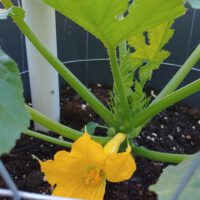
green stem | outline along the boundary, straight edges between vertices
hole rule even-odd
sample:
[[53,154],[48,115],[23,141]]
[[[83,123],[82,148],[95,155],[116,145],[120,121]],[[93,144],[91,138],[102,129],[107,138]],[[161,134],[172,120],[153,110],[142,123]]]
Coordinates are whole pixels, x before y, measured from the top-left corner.
[[123,59],[127,52],[127,45],[126,40],[122,42],[119,44],[119,51],[120,65],[122,63]]
[[27,130],[23,132],[24,134],[29,136],[32,137],[42,140],[46,142],[47,142],[61,146],[71,148],[72,144],[72,143],[65,141],[60,140],[46,135],[39,133],[29,130]]
[[135,127],[141,126],[147,123],[150,119],[161,111],[183,99],[187,97],[200,90],[200,80],[197,80],[180,89],[163,98],[157,102],[153,104],[143,111],[136,116],[134,123]]
[[[157,102],[164,97],[175,91],[179,86],[183,80],[184,80],[187,75],[191,70],[193,66],[197,63],[200,58],[200,43],[197,47],[186,61],[183,65],[178,71],[172,78],[159,94],[153,101],[151,104],[152,105]],[[139,128],[145,127],[144,126],[145,124],[142,125],[141,124]],[[139,134],[136,134],[132,136],[135,137]]]
[[156,102],[162,98],[175,91],[181,83],[185,78],[192,68],[198,61],[200,58],[200,43],[197,47],[186,61],[183,65],[173,77],[159,94],[152,103],[152,104]]
[[[82,134],[82,133],[73,129],[63,125],[51,119],[39,112],[27,105],[26,106],[26,107],[32,118],[32,120],[33,120],[38,123],[50,130],[55,132],[67,138],[74,140],[78,139]],[[92,136],[92,138],[96,141],[101,144],[104,144],[108,142],[108,141],[112,138],[108,137]]]
[[[118,124],[114,118],[113,114],[88,90],[66,67],[63,63],[54,56],[48,49],[36,36],[29,27],[24,20],[19,18],[19,17],[13,15],[12,18],[13,20],[21,31],[32,43],[35,47],[43,56],[57,71],[62,77],[65,81],[67,81],[72,88],[89,104],[92,108],[109,126],[118,128]],[[2,0],[2,3],[7,9],[13,6],[10,0]]]
[[117,91],[119,95],[121,103],[122,103],[122,108],[123,106],[124,113],[128,113],[129,109],[129,106],[124,87],[121,77],[118,64],[116,54],[116,52],[114,48],[109,48],[108,51],[109,56],[110,60],[111,67],[113,75],[114,81],[115,86],[116,84]]
[[9,8],[13,6],[14,6],[10,0],[2,0],[2,3],[5,8]]
[[169,163],[173,163],[177,164],[183,161],[183,160],[188,158],[192,156],[193,155],[182,154],[178,154],[166,153],[160,152],[149,150],[144,147],[133,146],[133,151],[135,155],[143,157],[151,160],[165,162]]
[[[127,43],[125,39],[124,41],[123,41],[120,43],[118,49],[119,47],[119,53],[120,65],[122,63],[123,59],[127,52]],[[118,18],[120,19],[118,20],[123,20],[124,18],[124,14],[121,14]]]

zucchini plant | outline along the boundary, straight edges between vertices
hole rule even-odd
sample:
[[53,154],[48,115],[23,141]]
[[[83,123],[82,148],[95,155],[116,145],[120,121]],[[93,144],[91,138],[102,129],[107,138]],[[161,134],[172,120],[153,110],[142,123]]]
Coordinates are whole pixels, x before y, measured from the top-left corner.
[[[22,92],[20,82],[20,95],[17,94],[17,85],[3,84],[0,93],[0,108],[4,111],[0,113],[1,119],[0,127],[3,131],[0,135],[1,141],[6,147],[0,146],[0,153],[8,152],[11,146],[6,144],[16,139],[14,132],[18,135],[22,132],[27,135],[49,142],[67,147],[72,147],[71,152],[58,152],[53,161],[40,162],[42,171],[45,172],[47,179],[52,186],[56,185],[53,194],[63,196],[91,199],[102,199],[105,191],[105,180],[116,182],[130,178],[136,169],[136,164],[131,154],[141,156],[154,160],[173,163],[179,163],[191,155],[166,153],[149,150],[134,143],[135,138],[140,134],[143,127],[156,115],[163,110],[200,90],[200,79],[195,81],[181,88],[179,86],[190,71],[200,58],[200,46],[199,44],[180,69],[166,85],[157,97],[153,100],[145,94],[144,89],[147,82],[151,80],[153,72],[158,69],[165,59],[170,56],[170,52],[166,50],[165,46],[173,36],[174,32],[172,26],[175,20],[186,13],[185,0],[136,0],[132,1],[126,0],[84,0],[42,0],[47,4],[89,32],[101,41],[107,50],[110,62],[110,67],[113,77],[113,88],[109,101],[109,108],[104,105],[70,72],[60,60],[53,55],[33,32],[24,19],[25,12],[22,8],[14,6],[10,0],[0,0],[4,8],[0,12],[0,19],[4,20],[10,17],[22,32],[43,56],[62,77],[90,106],[104,122],[103,126],[107,131],[107,137],[97,136],[93,134],[88,135],[87,130],[82,135],[82,131],[76,130],[54,121],[27,105],[23,105]],[[53,131],[75,142],[62,141],[27,129],[28,113],[32,120]],[[0,80],[5,82],[5,71],[16,65],[1,50],[0,65]],[[24,116],[16,119],[16,126],[12,122],[12,110],[7,106],[9,97],[16,108],[18,100],[20,105],[18,113]],[[8,73],[13,76],[13,81],[20,80],[15,69]],[[16,93],[12,98],[6,92],[16,89]],[[83,162],[84,170],[76,163],[74,159]],[[199,6],[198,2],[188,0],[194,7]],[[69,184],[70,179],[75,176],[80,178]],[[64,175],[59,165],[68,170]],[[9,132],[10,127],[18,127],[14,131]],[[112,171],[112,166],[116,166],[116,170]],[[125,167],[119,169],[123,162]],[[6,64],[4,58],[8,59]],[[121,144],[122,148],[118,153]],[[88,196],[91,192],[94,195]],[[74,191],[78,187],[77,192]]]

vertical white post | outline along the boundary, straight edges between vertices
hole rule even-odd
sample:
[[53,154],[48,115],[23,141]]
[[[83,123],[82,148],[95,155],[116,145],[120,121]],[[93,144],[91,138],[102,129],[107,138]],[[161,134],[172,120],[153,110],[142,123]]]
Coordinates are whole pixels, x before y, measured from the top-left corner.
[[[26,44],[28,63],[29,70],[30,82],[32,101],[33,107],[44,114],[53,119],[59,121],[60,117],[59,94],[59,87],[58,74],[37,51],[30,42],[26,39]],[[56,55],[57,55],[56,29],[55,15],[55,11],[51,8],[46,5],[40,0],[22,0],[22,5],[26,12],[25,19],[28,24],[29,24],[33,31],[48,48]],[[35,129],[45,131],[46,129],[36,124],[35,125]]]

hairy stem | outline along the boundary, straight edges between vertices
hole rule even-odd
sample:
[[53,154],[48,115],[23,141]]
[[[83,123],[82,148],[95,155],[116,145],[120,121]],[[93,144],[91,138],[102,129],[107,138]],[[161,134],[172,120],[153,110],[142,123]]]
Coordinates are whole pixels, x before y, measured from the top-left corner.
[[[50,130],[51,130],[67,138],[74,140],[78,139],[82,134],[82,133],[73,129],[63,125],[51,119],[39,112],[27,105],[26,106],[26,107],[32,118],[32,120],[33,120],[43,126]],[[104,144],[108,142],[108,141],[112,138],[108,137],[92,136],[92,138],[96,141],[101,144]]]
[[122,42],[119,44],[119,51],[120,65],[122,62],[124,57],[127,53],[127,45],[126,40]]
[[107,50],[109,51],[108,52],[110,60],[111,67],[114,80],[114,84],[116,85],[117,91],[119,95],[120,99],[121,102],[123,107],[124,113],[128,113],[129,109],[129,106],[125,91],[123,83],[121,77],[118,64],[117,60],[116,53],[115,49],[111,48]]
[[[88,90],[66,67],[63,63],[52,54],[48,49],[37,37],[32,31],[25,21],[22,19],[14,15],[11,16],[13,20],[21,31],[31,42],[35,47],[52,66],[53,66],[66,82],[68,82],[71,87],[88,103],[91,107],[105,122],[107,124],[112,127],[118,127],[118,124],[114,118],[113,114]],[[2,3],[7,9],[13,6],[13,5],[10,0],[2,0]]]
[[182,154],[178,154],[166,153],[160,152],[149,150],[144,147],[141,147],[133,145],[133,153],[138,156],[144,157],[151,160],[165,162],[169,163],[173,163],[177,164],[181,162],[185,159],[186,159],[193,155]]
[[71,148],[72,143],[70,142],[64,141],[48,136],[44,134],[38,133],[34,131],[28,130],[27,130],[23,132],[23,134],[28,135],[28,136],[36,138],[44,141],[47,142],[61,146]]

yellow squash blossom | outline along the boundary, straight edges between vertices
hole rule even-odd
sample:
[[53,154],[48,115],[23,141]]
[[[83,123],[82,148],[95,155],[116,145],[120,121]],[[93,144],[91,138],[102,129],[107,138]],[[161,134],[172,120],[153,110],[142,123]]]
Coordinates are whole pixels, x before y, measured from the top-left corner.
[[120,145],[125,139],[124,135],[120,133],[115,136],[110,142],[103,147],[98,143],[92,140],[88,133],[84,133],[72,146],[71,152],[64,151],[60,151],[56,153],[53,160],[49,160],[44,162],[40,162],[42,172],[44,172],[46,178],[49,183],[54,186],[53,195],[58,196],[76,198],[84,199],[89,200],[102,200],[105,192],[106,180],[113,182],[118,182],[126,180],[130,178],[135,171],[136,167],[135,162],[130,153],[131,150],[129,146],[125,152],[117,153]]

